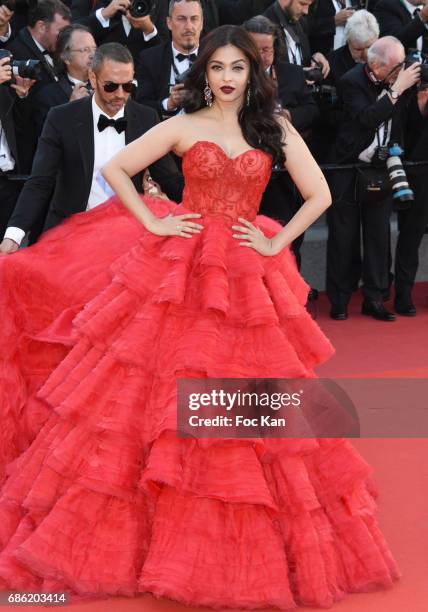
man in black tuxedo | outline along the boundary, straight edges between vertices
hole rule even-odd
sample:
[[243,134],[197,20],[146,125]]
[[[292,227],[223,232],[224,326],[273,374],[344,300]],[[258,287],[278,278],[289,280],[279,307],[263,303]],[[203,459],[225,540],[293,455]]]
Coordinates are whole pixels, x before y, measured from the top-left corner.
[[91,30],[97,44],[99,45],[110,42],[120,43],[129,49],[136,64],[139,55],[142,50],[152,47],[162,42],[153,23],[150,15],[136,18],[131,15],[129,11],[131,4],[131,0],[98,0],[95,6],[95,12],[90,13],[88,17],[80,18],[78,21],[88,26]]
[[48,112],[52,107],[89,96],[91,87],[88,78],[88,72],[91,66],[96,47],[95,40],[87,27],[78,23],[73,23],[62,30],[58,36],[56,52],[60,62],[62,62],[63,69],[58,74],[58,81],[45,86],[35,95],[32,102],[34,118],[38,135],[40,135]]
[[[0,250],[4,253],[15,252],[26,232],[31,231],[38,219],[47,213],[44,230],[51,228],[69,216],[95,207],[109,198],[113,193],[101,174],[101,169],[109,159],[129,142],[139,137],[158,122],[154,110],[143,107],[129,99],[134,71],[132,57],[127,49],[116,43],[110,43],[97,48],[90,77],[95,95],[53,108],[49,113],[38,146],[30,178],[26,183],[10,220]],[[171,157],[165,156],[150,167],[151,175],[171,199],[180,200],[184,182]],[[134,185],[140,193],[143,189],[143,171],[133,178]]]
[[[386,191],[375,203],[370,197],[370,193],[361,184],[361,192],[356,186],[356,173],[352,170],[335,171],[329,179],[334,201],[327,214],[329,230],[327,249],[327,294],[332,306],[330,314],[333,319],[342,320],[347,319],[347,304],[362,275],[364,299],[361,312],[382,321],[394,321],[396,317],[383,306],[383,297],[389,289],[390,245],[390,214],[392,206],[391,195]],[[405,52],[401,43],[393,37],[386,37],[378,40],[369,48],[367,64],[359,64],[345,74],[339,83],[343,109],[346,118],[340,126],[335,145],[335,161],[339,163],[365,163],[365,175],[372,169],[377,149],[392,142],[403,143],[403,135],[409,95],[403,95],[418,81],[421,65],[416,64],[406,69],[403,68]],[[360,224],[362,225],[363,245],[362,266],[360,258]],[[386,170],[381,167],[380,176],[386,181]]]
[[[424,0],[379,0],[373,10],[376,17],[380,25],[381,36],[390,35],[396,36],[403,44],[407,51],[418,48],[422,53],[428,53],[428,3]],[[421,4],[425,5],[420,9]]]
[[27,129],[30,116],[28,100],[26,98],[33,81],[16,76],[15,83],[8,86],[11,76],[10,57],[0,59],[0,231],[3,236],[9,217],[13,210],[23,183],[15,178],[29,170],[29,160],[25,157],[26,150],[20,146],[22,141],[19,137],[20,132]]
[[203,24],[202,6],[199,0],[175,0],[171,5],[166,24],[171,32],[171,41],[141,53],[136,71],[138,84],[137,101],[152,107],[156,110],[161,118],[167,118],[180,112],[182,99],[185,94],[184,87],[180,80],[197,56]]
[[[406,171],[407,177],[415,198],[408,209],[397,211],[399,231],[395,255],[395,285],[394,308],[398,314],[406,316],[416,316],[416,309],[412,300],[412,294],[419,262],[419,250],[428,222],[428,210],[427,165],[407,166]],[[409,161],[426,161],[428,157],[428,88],[422,88],[412,99],[408,114],[409,120],[406,128],[406,156]]]
[[49,83],[55,82],[57,79],[54,67],[54,56],[56,43],[59,32],[71,22],[71,12],[60,0],[39,0],[39,2],[30,8],[28,15],[28,26],[22,29],[17,36],[7,47],[13,55],[14,59],[23,60],[32,59],[41,61],[41,77],[32,89],[30,94],[31,98],[40,88]]
[[379,25],[373,14],[365,10],[358,10],[348,19],[345,29],[345,40],[346,44],[332,52],[328,57],[330,68],[329,80],[333,85],[337,86],[342,76],[357,64],[362,63],[366,63],[368,50],[373,43],[379,38]]
[[308,68],[320,65],[322,69],[323,77],[326,78],[329,71],[329,65],[327,60],[323,54],[317,50],[312,54],[308,36],[308,25],[306,17],[313,0],[276,0],[263,14],[274,23],[280,27],[286,49],[286,61]]

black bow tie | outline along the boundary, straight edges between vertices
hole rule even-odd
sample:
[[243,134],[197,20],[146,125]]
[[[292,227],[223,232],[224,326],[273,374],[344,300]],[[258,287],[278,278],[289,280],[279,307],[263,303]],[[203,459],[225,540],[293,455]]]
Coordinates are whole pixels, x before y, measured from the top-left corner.
[[125,117],[119,118],[116,120],[112,118],[108,118],[107,116],[101,114],[98,121],[97,127],[100,133],[105,129],[110,126],[114,127],[119,134],[126,129],[127,121]]
[[183,60],[187,59],[190,61],[188,62],[193,62],[197,59],[197,55],[196,53],[192,53],[188,55],[182,54],[183,53],[179,53],[176,55],[176,59],[180,62],[185,61]]

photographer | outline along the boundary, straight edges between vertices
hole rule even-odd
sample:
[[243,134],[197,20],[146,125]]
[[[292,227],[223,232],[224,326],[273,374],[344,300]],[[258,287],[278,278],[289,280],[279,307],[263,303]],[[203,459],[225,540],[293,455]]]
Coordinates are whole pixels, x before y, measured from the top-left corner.
[[[150,14],[140,16],[138,2],[131,0],[109,0],[100,2],[101,7],[87,17],[77,20],[90,28],[98,46],[110,42],[120,43],[128,48],[136,62],[142,50],[155,46],[161,42],[157,30],[152,21]],[[151,6],[152,2],[146,2],[147,6]]]
[[58,81],[45,86],[33,97],[33,113],[38,135],[40,135],[48,112],[52,107],[89,96],[91,91],[88,74],[97,47],[93,37],[88,28],[78,23],[74,23],[62,30],[58,37],[56,52],[58,60],[58,67],[62,66],[62,70],[58,70]]
[[10,63],[10,57],[2,57],[0,61],[0,203],[0,233],[4,233],[8,221],[17,200],[22,187],[22,181],[14,180],[13,177],[29,170],[29,160],[25,160],[19,137],[20,129],[25,131],[29,118],[29,107],[26,99],[28,92],[34,81],[17,76],[14,83],[10,83],[12,76],[12,69]]
[[322,72],[322,77],[325,79],[328,75],[330,69],[329,64],[326,58],[321,52],[317,51],[311,55],[311,50],[308,35],[308,29],[306,17],[313,0],[278,0],[264,12],[264,16],[280,27],[283,34],[283,39],[286,49],[286,57],[289,62],[308,68],[320,67]]
[[185,94],[183,80],[186,73],[197,56],[200,38],[203,26],[203,15],[200,0],[173,0],[170,4],[167,26],[171,33],[171,41],[141,53],[136,70],[138,85],[137,101],[156,109],[161,119],[165,119],[180,112],[182,99]]
[[346,44],[332,52],[329,56],[330,68],[329,80],[337,87],[340,78],[349,70],[357,64],[366,62],[368,49],[379,37],[379,25],[373,14],[365,10],[359,10],[352,15],[348,20],[344,31]]
[[67,6],[59,0],[40,0],[28,11],[28,26],[22,29],[14,40],[6,46],[17,60],[39,60],[41,69],[38,80],[31,93],[31,97],[43,86],[57,80],[54,67],[54,56],[56,43],[59,32],[71,22],[71,13]]
[[[363,282],[363,297],[362,313],[383,321],[394,321],[396,316],[383,306],[383,296],[389,291],[390,241],[390,217],[392,202],[389,179],[386,172],[385,161],[387,145],[392,142],[402,143],[408,99],[405,93],[419,80],[420,64],[416,63],[404,69],[405,52],[402,44],[393,37],[384,37],[375,42],[369,49],[367,64],[359,64],[345,74],[339,82],[345,120],[340,126],[335,144],[334,161],[338,163],[364,163],[365,167],[358,174],[358,181],[354,169],[337,171],[332,174],[330,184],[334,201],[327,214],[329,233],[327,248],[327,292],[331,305],[331,317],[338,320],[347,319],[347,307],[352,291],[356,290],[361,275]],[[361,262],[360,247],[360,223],[363,236],[363,256]]]
[[380,25],[381,36],[392,35],[398,38],[404,46],[407,52],[413,49],[417,49],[421,52],[428,53],[428,4],[427,0],[380,0],[375,6],[373,11]]
[[[399,210],[397,214],[399,231],[395,255],[395,285],[394,308],[397,313],[404,316],[416,316],[416,309],[412,299],[412,293],[419,264],[419,250],[428,222],[428,199],[427,178],[428,166],[424,165],[408,166],[406,170],[408,180],[414,194],[414,200],[406,210]],[[417,95],[411,99],[406,130],[406,159],[415,162],[428,160],[428,78],[424,78],[419,86]]]

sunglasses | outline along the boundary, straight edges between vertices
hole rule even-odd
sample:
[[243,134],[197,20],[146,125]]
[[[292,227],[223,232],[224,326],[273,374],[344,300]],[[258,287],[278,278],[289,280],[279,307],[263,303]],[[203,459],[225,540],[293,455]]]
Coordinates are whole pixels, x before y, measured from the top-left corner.
[[121,88],[127,93],[131,93],[134,87],[134,81],[131,81],[123,83],[116,83],[108,81],[102,84],[102,86],[106,93],[111,93],[117,91],[119,87],[123,87]]

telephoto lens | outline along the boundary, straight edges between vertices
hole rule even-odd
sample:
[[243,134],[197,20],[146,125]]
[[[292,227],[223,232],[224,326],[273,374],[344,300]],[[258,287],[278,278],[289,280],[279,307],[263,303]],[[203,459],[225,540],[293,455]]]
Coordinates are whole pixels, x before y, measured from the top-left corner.
[[129,12],[132,17],[136,18],[140,18],[148,15],[154,10],[155,6],[155,2],[152,0],[132,0],[129,8]]
[[403,153],[402,147],[395,143],[389,146],[388,153],[389,155],[386,161],[388,172],[392,190],[393,204],[394,210],[404,210],[410,208],[411,203],[414,199],[414,194],[408,183],[406,174],[400,157]]

